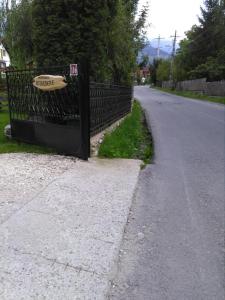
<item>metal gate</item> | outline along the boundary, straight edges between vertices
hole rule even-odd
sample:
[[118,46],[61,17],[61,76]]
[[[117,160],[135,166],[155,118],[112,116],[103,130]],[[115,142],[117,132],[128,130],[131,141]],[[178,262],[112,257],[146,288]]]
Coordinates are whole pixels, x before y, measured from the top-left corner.
[[[125,115],[129,113],[131,109],[132,87],[105,83],[89,82],[88,64],[84,62],[78,65],[78,76],[71,76],[69,66],[17,71],[7,71],[7,81],[9,108],[12,136],[16,140],[32,144],[37,144],[53,148],[60,154],[71,155],[87,160],[90,155],[90,135],[93,135],[101,131]],[[49,91],[42,91],[33,86],[33,81],[36,76],[49,74],[64,76],[67,86],[59,90]]]
[[[59,153],[67,155],[73,155],[86,160],[90,154],[90,147],[89,124],[90,120],[89,89],[89,79],[87,66],[84,64],[78,64],[78,76],[70,76],[70,67],[57,67],[18,71],[7,71],[7,82],[9,106],[12,137],[17,140],[28,143],[41,145],[53,148]],[[34,77],[45,74],[64,76],[67,83],[66,87],[62,89],[48,92],[40,90],[33,86],[33,81]]]

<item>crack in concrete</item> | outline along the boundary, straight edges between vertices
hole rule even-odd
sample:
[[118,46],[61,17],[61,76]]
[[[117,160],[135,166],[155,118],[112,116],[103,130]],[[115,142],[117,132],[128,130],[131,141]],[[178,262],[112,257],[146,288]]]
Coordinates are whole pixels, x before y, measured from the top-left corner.
[[53,214],[47,213],[42,211],[31,209],[33,210],[28,210],[28,212],[33,212],[37,213],[42,214],[53,217],[57,219],[57,218],[58,217]]
[[14,213],[12,214],[7,218],[0,223],[0,226],[7,222],[10,219],[16,214],[20,211],[26,206],[34,200],[43,192],[54,182],[58,180],[58,178],[56,178],[50,182],[43,188],[38,192],[29,200],[23,205],[18,209],[14,211]]
[[115,243],[111,241],[108,241],[94,237],[89,237],[92,239],[97,240],[102,242],[107,243],[111,245],[112,245]]
[[68,263],[66,263],[58,261],[57,260],[56,258],[50,258],[40,254],[33,253],[22,251],[18,249],[13,247],[9,247],[9,249],[11,249],[16,252],[17,252],[22,255],[28,255],[33,256],[37,258],[41,258],[48,261],[52,262],[51,268],[52,267],[56,264],[59,265],[66,267],[64,269],[65,272],[67,268],[70,268],[74,270],[79,273],[82,271],[89,273],[93,275],[99,276],[100,277],[105,276],[104,274],[100,274],[93,270],[89,270],[81,266],[75,266]]
[[[39,191],[25,203],[19,208],[12,213],[9,217],[5,219],[1,222],[0,221],[0,226],[7,222],[10,219],[16,214],[20,211],[26,206],[33,201],[43,192],[53,183],[57,181],[62,175],[68,171],[68,168],[67,170],[63,170],[63,172],[61,173],[55,178],[51,181],[49,182]],[[75,164],[78,160],[76,158],[72,160],[75,162]],[[72,169],[73,168],[69,169],[72,170]]]

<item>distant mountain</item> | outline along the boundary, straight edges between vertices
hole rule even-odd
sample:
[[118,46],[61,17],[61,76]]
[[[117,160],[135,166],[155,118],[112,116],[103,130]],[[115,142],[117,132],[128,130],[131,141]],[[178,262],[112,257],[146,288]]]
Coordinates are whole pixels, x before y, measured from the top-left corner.
[[[160,48],[164,51],[170,54],[171,54],[173,46],[173,39],[164,39],[160,40]],[[152,47],[157,48],[158,40],[156,39],[152,40],[150,40],[149,43],[150,43]],[[179,41],[177,41],[176,44],[176,51],[179,47]]]
[[[150,61],[152,62],[154,58],[156,58],[158,57],[158,53],[157,48],[153,47],[149,42],[139,53],[138,57],[138,61],[139,63],[142,57],[147,55],[148,56]],[[162,49],[160,49],[159,53],[159,57],[164,59],[168,59],[170,56],[170,54],[164,50]]]
[[[161,39],[160,42],[160,49],[170,54],[171,54],[173,45],[173,40],[167,39]],[[152,39],[154,40],[150,40],[149,43],[152,47],[157,48],[158,44],[158,40],[156,39]]]

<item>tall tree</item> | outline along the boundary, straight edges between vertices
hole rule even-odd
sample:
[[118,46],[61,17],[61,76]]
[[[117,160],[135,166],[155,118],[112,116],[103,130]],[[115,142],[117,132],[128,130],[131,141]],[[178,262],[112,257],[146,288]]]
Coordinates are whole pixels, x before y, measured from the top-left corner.
[[145,34],[145,24],[147,16],[148,7],[144,6],[136,20],[135,15],[136,17],[137,12],[137,7],[138,1],[131,1],[118,0],[117,5],[117,13],[112,23],[109,34],[109,50],[108,50],[113,77],[114,81],[118,81],[128,83],[132,82],[132,75],[136,67],[136,58],[140,49],[144,46]]
[[113,80],[127,83],[131,81],[131,75],[134,71],[138,50],[144,45],[144,27],[147,15],[147,7],[144,7],[136,19],[138,0],[47,0],[0,0],[0,19],[1,23],[0,28],[0,37],[10,55],[11,61],[14,66],[20,68],[24,67],[32,59],[37,66],[61,65],[70,64],[84,58],[90,61],[90,67],[91,75],[99,80]]
[[[184,79],[185,75],[188,78],[198,78],[204,76],[209,80],[216,80],[219,78],[223,79],[223,72],[215,70],[214,73],[210,70],[214,68],[218,68],[217,57],[225,47],[225,7],[224,0],[204,0],[204,7],[201,7],[201,15],[199,18],[200,25],[194,25],[186,34],[187,38],[180,42],[180,48],[177,53],[176,60],[175,58],[178,77]],[[178,68],[183,69],[179,72]]]
[[[205,7],[201,7],[201,15],[203,16],[199,17],[200,26],[196,36],[195,41],[197,45],[201,50],[201,54],[204,60],[205,59],[210,56],[215,57],[220,49],[225,45],[225,36],[224,17],[224,13],[221,5],[219,0],[205,0],[204,3]],[[200,46],[201,41],[204,43]]]
[[31,0],[23,0],[19,1],[13,0],[9,3],[7,0],[3,0],[1,3],[0,13],[1,25],[1,29],[0,33],[3,44],[10,56],[11,64],[16,67],[21,68],[23,67],[32,60],[33,53],[32,32],[31,4]]
[[169,80],[170,70],[170,61],[168,60],[161,60],[159,63],[156,73],[157,79],[157,81],[165,81]]
[[35,56],[38,66],[66,64],[76,62],[83,58],[90,60],[91,66],[91,74],[100,78],[107,77],[109,72],[107,65],[108,31],[115,13],[114,1],[97,1],[91,0],[87,1],[69,0],[60,1],[56,0],[33,0],[33,37],[35,48]]
[[162,59],[154,59],[150,66],[150,76],[151,84],[152,82],[155,86],[156,85],[158,81],[157,76],[157,70],[159,66],[162,61]]
[[124,81],[128,82],[135,64],[135,57],[141,38],[141,32],[146,15],[144,11],[136,23],[135,16],[138,1],[130,0],[131,1],[118,0],[101,0],[97,1],[93,0],[84,1],[74,0],[51,0],[47,1],[43,0],[33,0],[33,39],[35,47],[35,58],[38,66],[49,65],[67,64],[78,61],[82,58],[90,60],[91,71],[91,75],[98,78],[98,80],[113,79],[117,81]]

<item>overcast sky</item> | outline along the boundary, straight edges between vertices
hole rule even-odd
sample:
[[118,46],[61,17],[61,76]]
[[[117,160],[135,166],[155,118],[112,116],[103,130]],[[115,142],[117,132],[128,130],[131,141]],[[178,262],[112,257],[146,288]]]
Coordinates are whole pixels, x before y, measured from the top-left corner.
[[148,29],[148,37],[151,39],[156,38],[160,34],[164,38],[169,38],[172,34],[173,36],[176,29],[178,33],[183,39],[185,35],[184,32],[190,29],[192,25],[197,24],[198,22],[197,15],[200,15],[200,5],[203,5],[203,0],[143,0],[139,0],[139,5],[140,7],[148,1],[150,5],[148,21],[151,25]]

